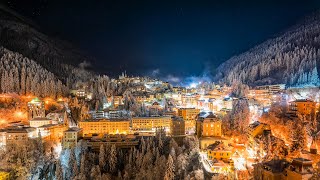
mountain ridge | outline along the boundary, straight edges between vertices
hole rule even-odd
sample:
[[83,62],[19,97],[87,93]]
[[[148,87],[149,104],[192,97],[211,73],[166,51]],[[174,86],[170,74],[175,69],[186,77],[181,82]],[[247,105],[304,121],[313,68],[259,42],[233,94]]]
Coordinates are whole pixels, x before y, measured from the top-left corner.
[[50,37],[41,31],[41,29],[34,23],[26,18],[22,16],[10,9],[0,4],[0,45],[7,49],[12,51],[17,52],[30,59],[32,59],[46,69],[51,72],[56,76],[63,82],[65,83],[71,79],[78,78],[82,77],[74,77],[75,73],[70,78],[70,68],[73,67],[77,69],[80,64],[85,61],[87,62],[91,62],[92,58],[86,55],[76,48],[70,43],[59,39]]
[[[270,39],[256,46],[241,54],[232,57],[217,68],[214,80],[222,83],[231,84],[238,82],[246,83],[253,86],[258,85],[280,83],[284,83],[293,86],[297,86],[310,83],[312,74],[315,68],[318,70],[320,66],[320,25],[320,10],[306,17],[300,22],[290,28],[281,35]],[[308,78],[301,78],[305,76]],[[320,84],[318,82],[314,85]]]

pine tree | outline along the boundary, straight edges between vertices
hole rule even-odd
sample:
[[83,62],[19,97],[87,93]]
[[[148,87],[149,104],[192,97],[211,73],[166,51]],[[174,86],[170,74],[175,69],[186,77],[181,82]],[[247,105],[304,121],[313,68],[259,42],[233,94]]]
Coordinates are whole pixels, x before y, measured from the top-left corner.
[[87,166],[85,158],[85,154],[82,154],[80,164],[80,173],[85,175],[86,177],[86,164]]
[[104,170],[106,163],[106,157],[105,159],[106,155],[105,152],[105,148],[101,143],[99,154],[99,165],[101,170]]
[[173,180],[174,178],[174,173],[175,169],[173,159],[171,155],[169,154],[167,162],[166,167],[165,173],[164,180]]
[[73,173],[73,177],[76,177],[78,175],[79,171],[79,170],[78,166],[77,161],[74,161],[72,172]]
[[116,147],[117,146],[113,145],[111,147],[109,158],[109,169],[111,173],[114,173],[116,169],[117,161],[117,152]]
[[77,174],[74,174],[73,169],[75,162],[76,164],[75,152],[74,154],[74,149],[72,149],[71,148],[70,153],[68,164],[68,171],[69,169],[68,177],[71,178],[75,176]]
[[311,73],[311,75],[310,82],[314,85],[319,85],[319,81],[320,82],[317,70],[317,66],[316,68],[315,66]]
[[58,162],[57,160],[56,164],[55,179],[58,180],[63,180],[63,175],[62,168],[59,160]]

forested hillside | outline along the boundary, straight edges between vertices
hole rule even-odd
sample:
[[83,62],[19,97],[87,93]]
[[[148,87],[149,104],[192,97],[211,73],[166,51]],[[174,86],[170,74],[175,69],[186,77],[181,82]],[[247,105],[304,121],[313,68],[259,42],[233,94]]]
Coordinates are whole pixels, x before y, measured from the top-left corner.
[[[69,78],[69,82],[76,78],[84,77],[89,78],[88,76],[81,76],[83,72],[80,68],[76,68],[80,65],[79,64],[85,61],[89,63],[91,59],[75,48],[70,44],[64,41],[49,37],[41,32],[38,27],[31,22],[27,20],[23,17],[8,9],[0,5],[0,45],[12,51],[17,52],[30,59],[32,59],[37,63],[52,73],[65,84],[66,84]],[[82,71],[79,73],[70,73],[76,70]]]
[[18,93],[22,95],[31,94],[38,96],[45,97],[51,96],[52,97],[56,97],[61,96],[67,93],[67,88],[61,81],[56,78],[54,74],[48,71],[33,60],[28,59],[20,54],[10,51],[0,46],[0,77],[1,81],[0,87],[2,93]]
[[218,67],[215,80],[229,84],[232,84],[238,82],[246,83],[250,85],[258,85],[280,83],[285,83],[290,86],[310,85],[309,86],[319,85],[318,71],[320,67],[320,13],[315,13],[304,20],[277,38],[271,39],[257,46],[242,54],[233,57]]

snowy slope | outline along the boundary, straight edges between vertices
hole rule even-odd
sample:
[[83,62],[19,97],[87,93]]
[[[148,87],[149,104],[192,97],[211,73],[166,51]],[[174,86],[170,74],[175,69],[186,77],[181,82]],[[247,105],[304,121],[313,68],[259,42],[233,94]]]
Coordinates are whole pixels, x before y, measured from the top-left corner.
[[279,83],[285,83],[291,86],[295,85],[312,84],[318,85],[318,71],[320,67],[320,13],[318,12],[306,18],[300,23],[293,27],[277,38],[271,39],[257,46],[242,54],[233,57],[218,67],[215,80],[218,81],[229,84],[238,81],[252,85],[257,85]]
[[90,62],[90,58],[86,56],[67,42],[52,38],[41,32],[39,28],[30,21],[19,15],[11,10],[4,7],[0,5],[0,45],[12,51],[17,52],[28,58],[35,60],[39,64],[57,76],[61,80],[65,83],[69,75],[70,70],[70,66],[77,67],[81,62],[85,61]]

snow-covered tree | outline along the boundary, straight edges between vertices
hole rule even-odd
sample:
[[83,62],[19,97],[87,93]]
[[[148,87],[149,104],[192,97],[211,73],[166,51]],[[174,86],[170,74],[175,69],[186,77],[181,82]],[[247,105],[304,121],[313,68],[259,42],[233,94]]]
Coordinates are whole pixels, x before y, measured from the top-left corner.
[[166,165],[166,167],[164,179],[167,180],[173,180],[175,176],[174,172],[175,170],[175,168],[172,156],[170,155],[169,154],[168,159]]

